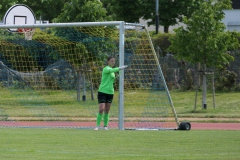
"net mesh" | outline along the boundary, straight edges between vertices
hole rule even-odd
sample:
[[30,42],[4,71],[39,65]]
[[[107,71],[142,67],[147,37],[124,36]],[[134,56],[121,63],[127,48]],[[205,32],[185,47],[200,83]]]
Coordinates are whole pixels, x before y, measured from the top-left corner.
[[[116,26],[97,26],[93,27],[69,27],[45,28],[47,29],[36,28],[31,40],[26,40],[23,34],[11,33],[4,29],[0,29],[0,85],[1,89],[0,96],[0,126],[51,127],[64,127],[93,128],[95,125],[96,115],[98,111],[97,92],[101,77],[101,72],[106,63],[106,57],[110,55],[115,56],[117,61],[116,66],[118,66],[119,42],[119,31]],[[125,56],[124,63],[129,66],[125,71],[124,84],[124,126],[126,129],[139,128],[176,128],[176,124],[174,118],[166,91],[164,87],[163,78],[159,72],[159,64],[152,49],[150,40],[147,31],[140,27],[135,27],[135,29],[125,31]],[[118,95],[118,78],[116,78],[114,99],[111,107],[109,128],[118,128],[118,106],[119,102]]]

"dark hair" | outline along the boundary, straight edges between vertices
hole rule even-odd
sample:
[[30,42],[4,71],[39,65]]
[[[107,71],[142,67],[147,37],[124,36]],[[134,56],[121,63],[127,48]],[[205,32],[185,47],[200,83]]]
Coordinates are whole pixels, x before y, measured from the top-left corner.
[[107,62],[108,61],[113,58],[116,58],[112,56],[110,56],[107,58]]

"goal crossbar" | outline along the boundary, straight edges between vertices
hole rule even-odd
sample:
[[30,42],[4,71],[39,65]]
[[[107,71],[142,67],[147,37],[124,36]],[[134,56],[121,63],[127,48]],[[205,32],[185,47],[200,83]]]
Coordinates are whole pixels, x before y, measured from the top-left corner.
[[56,23],[40,24],[24,24],[8,25],[0,25],[0,28],[6,28],[4,29],[11,28],[41,28],[58,27],[81,27],[98,26],[111,26],[115,25],[115,26],[123,24],[125,24],[125,22],[123,21],[109,21],[107,22],[80,22],[64,23]]

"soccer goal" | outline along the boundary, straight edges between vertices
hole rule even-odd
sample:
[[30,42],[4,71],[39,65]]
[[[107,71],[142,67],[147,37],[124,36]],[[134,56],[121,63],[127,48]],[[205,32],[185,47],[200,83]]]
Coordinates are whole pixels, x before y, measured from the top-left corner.
[[[122,130],[127,129],[145,130],[146,129],[176,129],[180,125],[158,60],[151,39],[147,30],[143,25],[126,23],[121,21],[115,21],[111,22],[93,22],[71,23],[41,24],[27,25],[0,25],[0,86],[1,90],[0,95],[0,126],[5,127],[70,127],[91,129],[95,127],[96,115],[98,111],[97,92],[101,77],[101,72],[106,63],[106,57],[110,55],[115,56],[117,61],[116,66],[129,65],[127,69],[119,73],[115,85],[115,93],[113,103],[110,112],[110,117],[109,128]],[[12,28],[20,28],[13,32],[10,29]],[[23,30],[25,32],[31,31],[30,35],[26,33],[22,34]]]

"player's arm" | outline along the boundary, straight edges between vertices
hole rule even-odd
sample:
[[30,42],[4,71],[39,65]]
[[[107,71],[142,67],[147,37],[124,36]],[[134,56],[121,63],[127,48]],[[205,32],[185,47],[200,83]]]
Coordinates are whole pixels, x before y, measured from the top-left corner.
[[117,68],[120,68],[118,69],[122,70],[128,67],[129,66],[125,65]]
[[104,68],[103,73],[108,73],[119,72],[117,71],[122,70],[128,67],[126,65],[124,66],[113,68],[108,67]]

